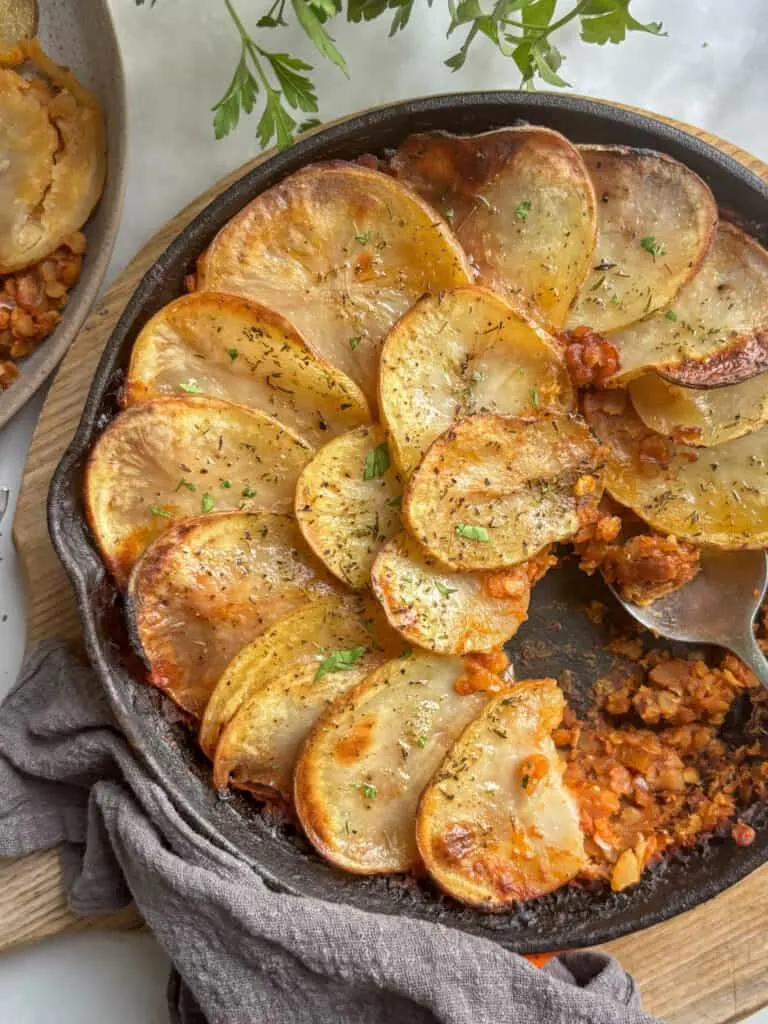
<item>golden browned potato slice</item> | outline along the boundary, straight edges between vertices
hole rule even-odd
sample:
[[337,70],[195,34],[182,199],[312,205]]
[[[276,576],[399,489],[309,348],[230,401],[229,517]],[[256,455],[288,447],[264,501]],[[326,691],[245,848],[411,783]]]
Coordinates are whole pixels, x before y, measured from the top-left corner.
[[411,656],[387,662],[326,711],[309,736],[296,765],[294,797],[299,818],[312,844],[326,859],[348,871],[359,874],[402,872],[414,867],[419,860],[415,837],[416,811],[421,792],[452,742],[479,712],[488,698],[487,692],[479,691],[463,695],[455,688],[464,671],[463,661],[415,651]]
[[555,326],[563,326],[570,304],[591,267],[596,229],[595,194],[579,151],[560,134],[545,128],[527,126],[501,129],[477,135],[458,136],[440,132],[412,135],[398,149],[392,161],[393,172],[416,188],[455,227],[458,238],[477,267],[482,280],[491,287],[533,307]]
[[314,355],[298,332],[280,313],[242,297],[200,292],[181,297],[163,308],[144,327],[134,345],[125,390],[126,405],[168,394],[184,395],[192,388],[197,392],[265,411],[316,447],[333,437],[371,420],[365,396],[349,378]]
[[585,409],[590,426],[609,451],[605,471],[605,488],[616,500],[630,508],[654,529],[700,545],[727,548],[760,548],[768,545],[768,427],[711,448],[697,448],[675,442],[651,431],[640,420],[623,391],[597,393],[587,398]]
[[[293,794],[293,770],[301,745],[319,717],[335,698],[350,690],[380,664],[404,651],[404,642],[389,628],[374,599],[349,596],[329,598],[283,620],[286,627],[276,639],[277,651],[270,639],[271,631],[236,657],[217,684],[211,704],[223,686],[241,693],[243,701],[222,734],[215,751],[214,783],[218,789],[233,785],[291,802]],[[286,631],[290,620],[292,636]]]
[[380,545],[399,531],[402,482],[391,462],[383,428],[376,425],[361,427],[331,441],[321,449],[300,475],[296,486],[295,511],[301,530],[309,546],[332,572],[351,587],[361,589],[369,586],[371,567]]
[[574,878],[587,862],[577,803],[563,783],[563,763],[550,736],[559,724],[566,704],[554,679],[527,680],[492,699],[456,742],[422,796],[418,814],[417,837],[419,850],[429,873],[442,889],[463,903],[493,909],[546,894]]
[[738,227],[721,221],[715,234],[712,246],[697,274],[680,292],[669,308],[609,337],[619,355],[619,371],[613,380],[623,382],[652,367],[661,370],[673,381],[695,387],[720,386],[749,378],[768,366],[768,252]]
[[697,389],[678,386],[653,373],[645,374],[630,383],[629,390],[634,408],[646,426],[657,432],[697,446],[710,447],[738,438],[759,429],[768,423],[768,370],[739,384],[719,388]]
[[199,262],[198,283],[201,290],[232,292],[247,295],[284,313],[319,354],[354,380],[374,405],[381,341],[393,323],[420,295],[471,282],[472,273],[464,253],[440,218],[414,193],[385,174],[356,165],[338,162],[308,166],[259,196],[221,230]]
[[382,351],[379,391],[381,413],[386,426],[393,455],[403,475],[411,472],[421,460],[430,444],[459,418],[480,413],[534,414],[538,409],[568,410],[573,407],[573,388],[561,354],[551,336],[515,311],[503,298],[484,288],[470,286],[420,300],[394,327],[387,338]]
[[85,503],[89,523],[106,563],[121,585],[136,560],[152,539],[167,529],[173,518],[234,509],[290,512],[297,476],[315,450],[266,414],[214,399],[168,397],[137,405],[119,414],[99,437],[89,457],[85,475]]
[[549,414],[527,419],[505,416],[475,416],[462,421],[435,441],[408,483],[404,503],[404,521],[412,534],[432,556],[457,571],[501,569],[523,562],[550,544],[567,539],[575,533],[586,516],[591,516],[602,489],[598,445],[583,420],[575,416]]
[[547,553],[513,568],[494,572],[457,573],[447,569],[425,552],[418,543],[405,533],[400,533],[381,548],[373,565],[371,576],[374,593],[381,603],[391,625],[409,640],[420,647],[444,654],[461,655],[473,652],[486,652],[502,645],[515,634],[527,617],[531,588],[554,561]]
[[177,522],[151,545],[133,569],[128,586],[128,620],[149,668],[149,681],[196,718],[201,716],[216,682],[235,653],[283,617],[311,601],[337,592],[335,583],[305,548],[294,520],[289,515],[259,512],[217,514]]
[[597,200],[597,238],[591,271],[581,288],[568,317],[568,327],[587,325],[600,332],[620,329],[670,305],[680,290],[697,272],[707,252],[717,223],[717,207],[708,186],[688,168],[664,154],[618,146],[581,146],[581,152],[592,179]]
[[26,40],[19,45],[23,55],[35,63],[51,84],[39,80],[33,85],[12,70],[0,70],[0,234],[0,274],[10,273],[44,259],[83,226],[99,198],[104,182],[106,165],[104,120],[97,101],[66,69],[60,68],[45,55],[35,40]]

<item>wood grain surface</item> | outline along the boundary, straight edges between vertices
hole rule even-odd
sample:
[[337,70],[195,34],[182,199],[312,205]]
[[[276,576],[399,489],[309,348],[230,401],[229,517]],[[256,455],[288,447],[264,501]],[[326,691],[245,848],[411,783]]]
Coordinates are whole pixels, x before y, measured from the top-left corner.
[[[673,1024],[730,1024],[768,1004],[768,864],[731,889],[697,909],[650,929],[601,947],[616,955],[638,980],[645,1008]],[[51,547],[46,526],[46,496],[51,475],[74,432],[93,373],[113,325],[144,272],[192,217],[232,182],[272,154],[266,154],[222,180],[164,226],[119,277],[85,325],[61,367],[46,402],[32,442],[14,524],[14,535],[28,579],[29,624],[28,647],[47,637],[63,637],[77,643],[81,635],[70,586]],[[63,931],[93,928],[136,928],[142,923],[134,909],[96,919],[76,920],[66,908],[56,853],[51,851],[0,862],[0,951]],[[768,166],[729,143],[687,125],[678,126],[719,147],[768,181]]]

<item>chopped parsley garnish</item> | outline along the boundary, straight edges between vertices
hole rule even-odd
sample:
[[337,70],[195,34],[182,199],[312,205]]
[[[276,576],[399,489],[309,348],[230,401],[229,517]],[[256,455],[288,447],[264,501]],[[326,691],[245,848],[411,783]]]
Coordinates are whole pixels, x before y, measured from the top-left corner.
[[207,492],[203,494],[201,502],[201,508],[203,513],[208,513],[213,510],[215,506],[215,502],[211,495]]
[[224,489],[230,489],[232,486],[232,481],[227,479],[222,479],[220,482],[220,487]]
[[655,236],[644,236],[640,241],[641,247],[655,258],[660,255],[665,253],[664,245],[656,240]]
[[530,211],[532,205],[530,200],[523,200],[515,207],[515,218],[520,221],[525,221]]
[[367,800],[374,800],[378,794],[376,788],[373,784],[367,783],[360,784],[360,790],[363,796]]
[[427,736],[422,734],[417,738],[416,744],[419,749],[424,749],[427,743]]
[[249,485],[247,485],[242,488],[241,495],[246,498],[251,498],[255,496],[257,492]]
[[339,671],[345,671],[351,669],[356,663],[368,650],[368,646],[359,646],[345,650],[340,650],[333,652],[322,660],[318,667],[314,677],[314,681],[318,681],[327,674]]
[[194,493],[196,490],[196,485],[184,479],[181,479],[178,483],[175,489],[177,493],[182,488]]
[[482,542],[489,542],[490,539],[488,530],[484,527],[463,523],[459,523],[456,527],[456,534],[465,539]]
[[671,321],[675,323],[678,319],[677,313],[672,309],[668,309],[665,314],[666,319]]
[[150,510],[153,516],[168,518],[172,518],[172,513],[165,510],[161,507],[157,505],[152,505]]
[[453,225],[455,217],[455,212],[453,208],[449,207],[445,207],[442,212],[444,217],[449,224]]
[[349,339],[349,345],[351,350],[354,351],[358,348],[362,340],[361,336],[354,336]]
[[540,401],[539,394],[538,390],[534,388],[530,392],[530,396],[531,400],[534,410],[538,411],[540,406]]
[[368,481],[382,476],[386,473],[390,466],[390,460],[387,443],[383,442],[366,455],[363,476],[363,481]]
[[370,240],[371,231],[365,232],[357,232],[355,235],[355,241],[362,245],[366,244]]
[[190,394],[202,394],[202,389],[197,380],[191,377],[188,381],[180,384],[182,390]]
[[233,361],[238,357],[239,353],[238,348],[229,348],[226,350],[230,359]]
[[447,597],[456,592],[456,588],[452,588],[444,584],[438,580],[434,580],[434,586],[443,597]]

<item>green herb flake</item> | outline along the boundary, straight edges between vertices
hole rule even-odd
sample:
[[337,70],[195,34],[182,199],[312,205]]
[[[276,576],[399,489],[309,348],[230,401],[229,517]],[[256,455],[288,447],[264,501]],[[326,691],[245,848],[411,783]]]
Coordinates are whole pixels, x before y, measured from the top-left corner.
[[463,523],[456,524],[456,534],[464,539],[482,542],[489,542],[490,538],[488,529],[484,527]]
[[229,357],[233,362],[239,356],[239,352],[237,348],[229,348],[226,350]]
[[523,200],[515,207],[515,218],[520,221],[525,221],[531,209],[531,200]]
[[537,389],[533,388],[530,392],[530,396],[532,405],[534,410],[538,411],[540,407],[540,398],[539,393]]
[[384,475],[390,467],[390,460],[387,443],[383,442],[366,455],[363,474],[363,481],[369,481]]
[[371,801],[375,800],[377,795],[376,787],[372,784],[368,783],[362,783],[359,788],[362,794],[365,799]]
[[333,672],[350,670],[357,662],[368,650],[368,646],[358,646],[353,648],[344,650],[340,650],[333,652],[324,658],[320,663],[317,669],[314,677],[314,681],[318,681],[326,675]]
[[442,212],[444,217],[449,224],[453,226],[455,218],[455,210],[451,207],[445,207]]
[[184,479],[181,479],[176,486],[175,491],[177,492],[183,488],[193,493],[196,491],[196,485]]
[[172,518],[172,513],[165,510],[160,506],[153,504],[150,509],[152,515],[154,516],[166,518]]
[[427,743],[427,736],[422,734],[418,738],[416,742],[416,746],[420,749],[424,749]]
[[211,495],[207,492],[202,495],[201,506],[202,512],[206,514],[211,512],[215,506],[215,502]]
[[364,232],[360,232],[358,231],[355,235],[355,241],[361,245],[365,245],[369,241],[371,233],[370,231]]
[[352,351],[355,351],[359,346],[362,340],[361,336],[354,336],[349,339],[349,346]]
[[202,389],[197,380],[191,377],[188,381],[180,384],[181,389],[185,392],[191,394],[202,394]]
[[655,236],[644,236],[640,241],[641,247],[655,258],[666,253],[662,243],[658,242]]
[[675,323],[678,319],[677,313],[672,309],[668,309],[665,314],[666,319]]
[[438,580],[434,580],[434,586],[443,597],[447,597],[456,592],[456,588],[452,588],[444,584]]
[[232,481],[228,479],[222,479],[220,482],[220,487],[224,489],[230,489],[232,486]]
[[395,508],[401,508],[402,504],[402,496],[398,496],[394,498],[387,499],[386,504],[387,506]]
[[255,496],[256,492],[249,484],[243,487],[241,493],[242,497],[247,498],[251,498]]

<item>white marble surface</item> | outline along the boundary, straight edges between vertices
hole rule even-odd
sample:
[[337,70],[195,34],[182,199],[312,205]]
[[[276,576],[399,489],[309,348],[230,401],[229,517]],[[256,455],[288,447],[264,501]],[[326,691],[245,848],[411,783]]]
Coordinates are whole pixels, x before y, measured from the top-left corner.
[[[247,121],[235,135],[216,144],[211,135],[209,110],[227,86],[238,43],[220,0],[159,0],[154,8],[134,6],[133,0],[111,0],[123,51],[129,98],[130,154],[126,207],[110,275],[114,276],[153,232],[190,199],[257,152],[254,125]],[[632,9],[641,20],[662,19],[670,35],[665,40],[637,35],[619,47],[589,47],[578,44],[574,33],[561,41],[567,60],[562,72],[579,92],[645,107],[709,129],[768,160],[768,122],[764,110],[768,89],[768,23],[765,0],[637,0]],[[150,936],[99,934],[56,939],[0,959],[0,1019],[19,1024],[89,1024],[108,1020],[113,1024],[151,1024],[164,1020],[165,958]],[[389,41],[383,23],[340,28],[336,37],[351,66],[351,82],[330,66],[319,69],[318,82],[323,116],[327,119],[386,101],[438,92],[517,86],[517,71],[489,47],[479,47],[460,74],[452,75],[440,62],[457,48],[444,40],[443,4],[438,0],[432,13],[421,3],[411,29]],[[0,697],[10,687],[18,671],[24,639],[24,599],[10,540],[10,512],[0,527]],[[40,402],[37,398],[0,433],[0,487],[9,487],[14,500]],[[306,42],[287,31],[280,46],[315,60]],[[267,5],[241,0],[236,4],[250,25]],[[768,1012],[753,1020],[768,1024]]]

